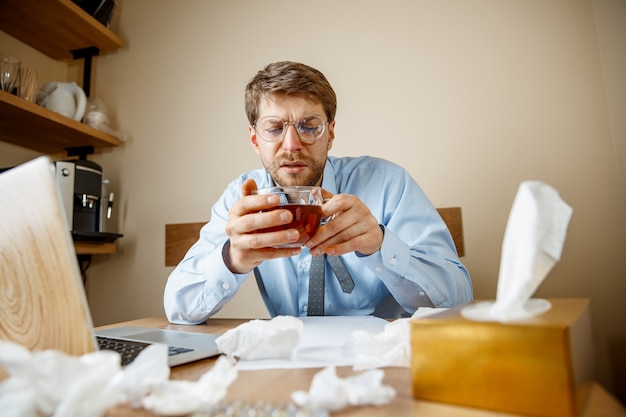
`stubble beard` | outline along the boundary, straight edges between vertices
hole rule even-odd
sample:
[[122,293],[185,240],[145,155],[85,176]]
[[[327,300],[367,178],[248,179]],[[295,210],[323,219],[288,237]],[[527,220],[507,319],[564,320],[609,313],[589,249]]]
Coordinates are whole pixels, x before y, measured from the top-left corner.
[[[310,186],[321,185],[321,180],[323,175],[324,167],[326,160],[326,156],[324,156],[323,162],[319,163],[313,159],[296,153],[282,154],[273,159],[268,160],[262,159],[262,163],[276,185],[289,186]],[[308,168],[301,174],[288,174],[280,171],[281,165],[284,161],[297,161],[305,163]]]

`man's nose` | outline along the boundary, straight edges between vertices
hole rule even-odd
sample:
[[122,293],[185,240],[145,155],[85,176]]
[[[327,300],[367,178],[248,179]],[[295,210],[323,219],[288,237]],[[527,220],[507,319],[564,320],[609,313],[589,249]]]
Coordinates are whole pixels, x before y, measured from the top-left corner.
[[297,131],[295,125],[291,124],[287,124],[286,129],[285,136],[282,142],[282,148],[291,151],[301,149],[303,146]]

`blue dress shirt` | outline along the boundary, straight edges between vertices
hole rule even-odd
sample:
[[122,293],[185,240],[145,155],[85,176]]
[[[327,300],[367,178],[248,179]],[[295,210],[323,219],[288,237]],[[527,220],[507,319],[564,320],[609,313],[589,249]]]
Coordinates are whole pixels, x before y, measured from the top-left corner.
[[[412,315],[419,306],[438,307],[452,307],[472,300],[472,285],[468,271],[458,258],[453,240],[446,225],[419,186],[403,168],[386,160],[370,157],[328,157],[324,172],[322,187],[334,194],[342,193],[356,195],[365,203],[385,231],[381,250],[369,256],[352,253],[341,256],[354,281],[355,287],[351,293],[344,293],[330,268],[326,268],[325,315],[370,315],[389,308]],[[200,323],[216,313],[231,299],[250,274],[233,274],[226,266],[222,257],[222,248],[228,239],[225,230],[229,210],[241,196],[241,186],[246,179],[253,178],[259,188],[273,185],[270,175],[262,168],[244,174],[232,182],[213,206],[210,220],[201,230],[199,239],[190,249],[168,278],[164,294],[164,305],[167,318],[174,323]],[[305,316],[307,308],[309,271],[312,257],[306,247],[298,256],[265,261],[256,268],[255,272],[265,304],[271,316],[282,315]]]

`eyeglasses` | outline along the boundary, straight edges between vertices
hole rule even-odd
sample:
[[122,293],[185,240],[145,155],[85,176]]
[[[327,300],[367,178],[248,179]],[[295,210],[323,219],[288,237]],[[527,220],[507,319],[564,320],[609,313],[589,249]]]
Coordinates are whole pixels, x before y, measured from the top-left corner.
[[258,136],[266,142],[277,142],[283,140],[286,134],[289,125],[293,124],[296,131],[299,137],[303,142],[312,143],[321,138],[325,132],[325,128],[329,123],[324,121],[320,116],[315,115],[311,115],[300,118],[296,121],[285,121],[281,118],[274,116],[267,116],[259,119],[253,126]]

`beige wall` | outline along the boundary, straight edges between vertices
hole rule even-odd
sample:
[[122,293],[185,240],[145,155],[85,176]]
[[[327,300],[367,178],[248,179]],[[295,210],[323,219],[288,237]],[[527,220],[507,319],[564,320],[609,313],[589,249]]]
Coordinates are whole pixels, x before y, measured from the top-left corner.
[[[118,196],[119,254],[96,257],[88,273],[88,296],[96,325],[151,315],[162,315],[162,291],[171,268],[164,267],[164,224],[205,220],[227,182],[241,172],[260,166],[247,141],[247,126],[243,108],[243,86],[256,71],[268,62],[285,59],[303,61],[323,71],[337,90],[339,101],[334,156],[372,154],[405,165],[437,206],[460,205],[463,209],[467,256],[463,259],[472,274],[476,298],[495,298],[502,238],[511,205],[520,181],[538,179],[553,185],[574,209],[562,258],[535,295],[542,297],[590,297],[600,383],[616,392],[624,389],[626,329],[626,277],[625,98],[623,42],[626,17],[625,2],[619,0],[419,1],[239,1],[236,7],[228,0],[171,2],[162,0],[120,1],[113,28],[128,43],[124,49],[95,59],[93,94],[106,102],[115,128],[130,135],[124,146],[104,151],[93,158],[103,166]],[[81,79],[74,63],[64,72],[54,63],[0,32],[1,49],[10,49],[50,78]],[[268,317],[251,279],[220,315],[227,317]],[[0,164],[18,163],[35,155],[14,146],[0,144]]]

